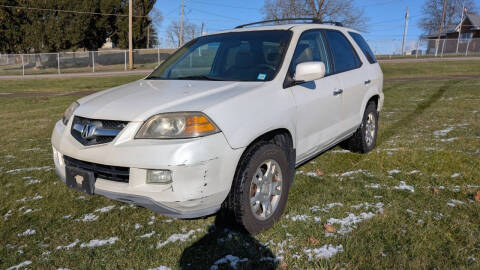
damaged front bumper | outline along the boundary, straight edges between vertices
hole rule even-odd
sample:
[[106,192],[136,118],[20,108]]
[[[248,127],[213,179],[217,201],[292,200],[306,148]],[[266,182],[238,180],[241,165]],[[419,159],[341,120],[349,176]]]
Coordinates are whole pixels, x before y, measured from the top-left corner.
[[[222,133],[194,139],[176,140],[149,140],[145,139],[137,140],[133,138],[136,131],[141,123],[131,122],[124,129],[111,143],[91,146],[84,146],[69,134],[70,126],[65,127],[60,120],[55,126],[52,136],[52,143],[57,174],[65,181],[65,163],[64,156],[91,163],[129,168],[129,176],[128,183],[118,182],[97,177],[95,180],[94,193],[115,200],[136,204],[168,216],[182,218],[193,218],[209,215],[217,212],[230,190],[236,167],[242,153],[244,149],[232,149]],[[173,181],[168,184],[147,184],[146,178],[148,169],[171,170]]]

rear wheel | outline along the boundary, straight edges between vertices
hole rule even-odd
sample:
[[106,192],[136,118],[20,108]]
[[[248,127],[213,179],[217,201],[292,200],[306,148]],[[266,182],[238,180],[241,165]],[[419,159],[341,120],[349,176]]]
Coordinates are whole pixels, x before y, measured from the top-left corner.
[[231,190],[224,204],[223,211],[227,211],[234,218],[237,223],[241,225],[250,233],[255,234],[260,232],[273,226],[274,222],[279,219],[283,212],[286,204],[291,178],[293,168],[289,168],[289,164],[287,155],[284,149],[278,145],[270,142],[260,142],[249,148],[241,160],[233,181]]
[[368,102],[361,124],[357,131],[348,139],[341,143],[341,147],[345,149],[349,150],[353,152],[363,153],[367,153],[374,149],[376,145],[377,134],[378,128],[378,113],[376,104],[373,102]]

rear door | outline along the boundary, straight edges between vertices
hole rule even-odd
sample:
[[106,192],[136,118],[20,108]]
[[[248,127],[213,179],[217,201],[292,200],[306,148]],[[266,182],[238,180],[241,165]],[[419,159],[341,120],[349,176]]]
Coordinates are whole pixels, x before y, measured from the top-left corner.
[[341,117],[341,95],[333,93],[339,89],[340,82],[336,76],[331,76],[332,72],[332,68],[321,30],[309,30],[301,34],[290,65],[288,77],[292,78],[295,73],[295,69],[297,65],[304,62],[317,61],[325,62],[326,70],[326,76],[318,80],[304,83],[290,87],[296,103],[297,113],[296,117],[297,121],[297,160],[301,160],[309,156],[333,141],[338,132],[338,127]]
[[350,42],[344,34],[338,30],[326,29],[324,31],[325,35],[333,62],[334,69],[334,73],[340,80],[343,92],[341,96],[343,107],[340,131],[339,135],[342,136],[357,128],[360,123],[363,110],[362,103],[367,89],[366,84],[369,79],[368,72]]

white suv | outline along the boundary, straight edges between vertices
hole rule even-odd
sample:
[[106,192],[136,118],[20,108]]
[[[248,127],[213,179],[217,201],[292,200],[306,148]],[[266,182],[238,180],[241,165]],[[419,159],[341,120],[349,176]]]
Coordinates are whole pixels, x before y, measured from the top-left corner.
[[99,194],[115,200],[136,204],[168,216],[186,218],[206,216],[221,211],[228,214],[251,233],[256,233],[272,226],[280,217],[285,207],[295,168],[334,146],[339,144],[354,152],[366,153],[375,147],[379,112],[383,103],[383,75],[374,55],[363,38],[357,31],[336,25],[323,24],[313,23],[238,28],[197,38],[179,49],[144,79],[81,98],[67,109],[62,120],[56,123],[52,136],[54,159],[57,172],[68,187],[92,194]]

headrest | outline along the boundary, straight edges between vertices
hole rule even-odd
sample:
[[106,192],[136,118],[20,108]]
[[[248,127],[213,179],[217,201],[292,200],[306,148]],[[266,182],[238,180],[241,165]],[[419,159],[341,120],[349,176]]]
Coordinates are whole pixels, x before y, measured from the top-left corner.
[[245,68],[252,67],[254,62],[253,56],[250,52],[246,51],[241,51],[237,53],[235,60],[235,65],[236,67]]

